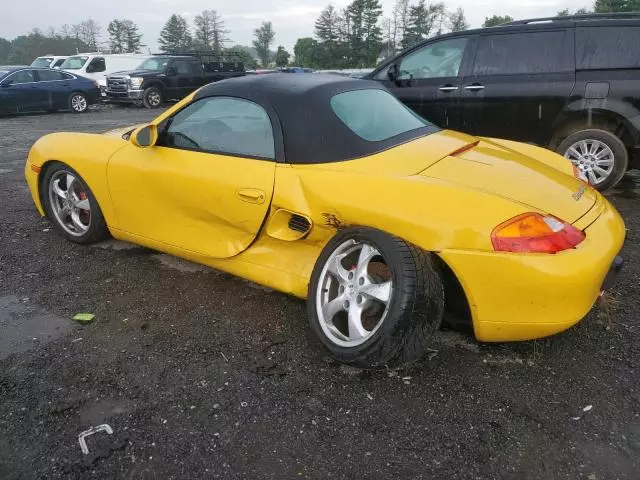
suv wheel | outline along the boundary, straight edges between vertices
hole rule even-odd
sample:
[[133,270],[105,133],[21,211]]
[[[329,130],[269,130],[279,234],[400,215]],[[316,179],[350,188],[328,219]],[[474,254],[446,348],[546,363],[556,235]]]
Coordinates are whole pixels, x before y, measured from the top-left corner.
[[591,185],[597,189],[603,191],[614,186],[622,179],[628,168],[628,151],[623,142],[615,135],[609,131],[596,129],[589,129],[576,132],[570,135],[559,144],[557,151],[571,161],[574,165],[585,173]]

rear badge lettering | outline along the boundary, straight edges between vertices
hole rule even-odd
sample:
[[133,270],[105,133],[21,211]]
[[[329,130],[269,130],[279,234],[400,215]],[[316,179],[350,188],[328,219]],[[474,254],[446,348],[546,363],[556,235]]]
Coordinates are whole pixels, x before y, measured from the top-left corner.
[[579,201],[582,197],[586,191],[586,187],[585,186],[581,186],[576,192],[572,194],[572,196],[575,201]]

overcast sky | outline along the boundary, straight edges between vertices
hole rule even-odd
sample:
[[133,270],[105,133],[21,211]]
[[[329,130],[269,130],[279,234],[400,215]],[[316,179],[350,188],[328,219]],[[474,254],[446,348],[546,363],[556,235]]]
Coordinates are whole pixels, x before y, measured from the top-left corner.
[[[19,0],[15,1],[3,0],[0,17],[0,37],[11,39],[36,27],[45,30],[49,27],[57,28],[63,24],[72,24],[91,17],[102,26],[102,40],[106,40],[106,26],[115,16],[130,19],[138,24],[144,34],[143,42],[155,50],[159,32],[171,13],[179,13],[190,19],[204,9],[214,9],[224,17],[233,43],[250,45],[253,38],[253,30],[263,21],[272,21],[276,34],[274,49],[278,45],[283,45],[291,51],[298,37],[313,36],[313,23],[321,11],[329,2],[342,9],[350,0],[247,0],[132,0]],[[575,9],[592,6],[593,0],[453,0],[444,2],[450,10],[462,7],[472,27],[480,27],[486,16],[508,14],[515,18],[553,15],[558,11],[565,8]],[[387,15],[395,0],[381,0]]]

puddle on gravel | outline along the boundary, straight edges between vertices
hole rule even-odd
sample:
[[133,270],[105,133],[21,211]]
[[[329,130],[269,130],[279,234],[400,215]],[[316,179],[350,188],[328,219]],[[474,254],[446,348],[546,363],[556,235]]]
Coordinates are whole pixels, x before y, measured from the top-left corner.
[[26,351],[62,337],[74,329],[71,320],[41,310],[24,300],[22,301],[14,296],[1,296],[0,301],[0,360],[5,358],[12,354]]
[[640,171],[635,170],[628,173],[619,184],[607,192],[607,194],[615,197],[628,198],[640,198]]

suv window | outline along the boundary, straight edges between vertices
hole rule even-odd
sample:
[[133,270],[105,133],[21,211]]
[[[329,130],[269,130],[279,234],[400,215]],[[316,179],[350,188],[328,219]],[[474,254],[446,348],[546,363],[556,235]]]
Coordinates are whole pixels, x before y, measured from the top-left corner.
[[365,89],[345,92],[333,96],[330,101],[331,107],[340,120],[352,131],[357,135],[367,141],[382,141],[412,130],[430,126],[431,124],[414,113],[388,92],[383,90],[375,89]]
[[37,70],[38,77],[38,81],[41,82],[53,81],[64,80],[69,79],[63,73],[55,70]]
[[402,59],[399,69],[399,75],[398,79],[422,79],[448,77],[453,77],[458,76],[468,39],[463,37],[436,42],[426,46],[408,55]]
[[473,75],[498,75],[552,73],[573,71],[572,51],[570,44],[571,37],[567,31],[542,31],[537,32],[501,34],[484,36],[480,39],[473,70]]
[[55,61],[53,65],[51,65],[52,68],[59,67],[64,63],[65,59],[57,59],[59,60]]
[[605,69],[636,68],[640,67],[640,27],[581,27],[576,29],[576,49],[577,69],[583,70],[588,69]]
[[14,73],[10,75],[3,80],[3,83],[18,84],[27,83],[31,83],[35,81],[34,78],[33,70],[23,70]]
[[176,60],[172,65],[176,70],[179,75],[189,75],[190,71],[189,66],[186,61],[180,60]]
[[197,61],[190,61],[189,64],[190,74],[194,76],[200,76],[202,73],[203,69],[202,64],[201,64]]
[[211,97],[197,101],[179,112],[172,118],[164,136],[163,144],[170,147],[207,152],[271,159],[275,159],[275,144],[271,122],[265,110],[257,104],[246,100],[224,97]]
[[95,73],[104,72],[106,69],[106,63],[104,58],[100,57],[95,57],[90,63],[87,67],[86,70],[87,73]]

